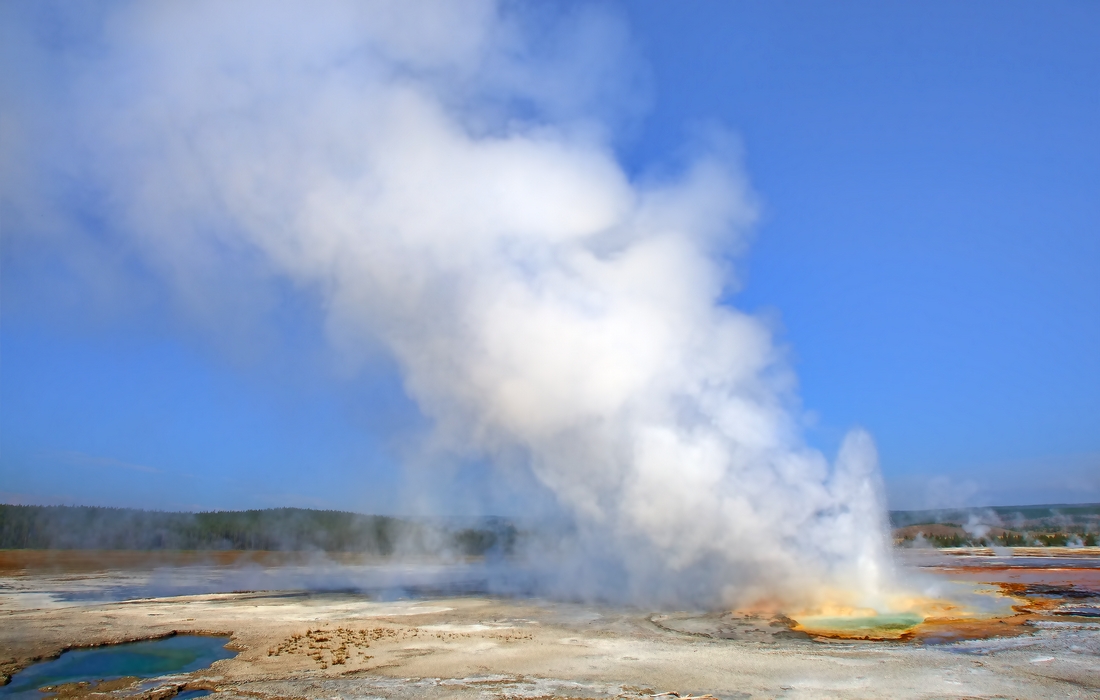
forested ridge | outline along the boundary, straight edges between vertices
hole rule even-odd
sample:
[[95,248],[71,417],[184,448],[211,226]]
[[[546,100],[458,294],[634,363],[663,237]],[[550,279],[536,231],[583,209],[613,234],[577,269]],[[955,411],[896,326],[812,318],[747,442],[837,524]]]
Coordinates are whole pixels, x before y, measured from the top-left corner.
[[[0,549],[209,550],[313,551],[370,553],[380,555],[448,552],[469,555],[512,552],[518,533],[513,523],[500,517],[459,520],[401,518],[339,511],[290,508],[189,513],[83,506],[29,506],[0,504]],[[896,543],[902,543],[918,537],[938,546],[997,545],[1008,546],[1035,545],[1096,544],[1100,526],[1100,504],[952,509],[933,511],[896,511],[889,513]]]
[[515,541],[515,527],[500,518],[483,518],[474,523],[452,523],[360,514],[340,511],[287,508],[189,513],[83,506],[29,506],[0,504],[0,549],[239,550],[360,552],[387,555],[397,552],[422,553],[453,551],[463,554],[484,554],[492,550],[509,551]]

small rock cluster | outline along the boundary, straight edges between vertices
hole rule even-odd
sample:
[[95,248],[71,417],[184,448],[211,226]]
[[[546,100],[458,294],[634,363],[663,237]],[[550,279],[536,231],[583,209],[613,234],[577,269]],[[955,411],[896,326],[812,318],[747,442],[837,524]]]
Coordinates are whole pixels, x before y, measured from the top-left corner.
[[313,659],[322,670],[332,665],[343,665],[357,653],[363,660],[373,658],[361,649],[370,647],[370,642],[397,636],[397,632],[391,629],[382,627],[358,630],[340,627],[333,630],[317,629],[309,629],[303,634],[293,634],[279,645],[268,650],[268,656],[276,656],[286,654],[303,654]]

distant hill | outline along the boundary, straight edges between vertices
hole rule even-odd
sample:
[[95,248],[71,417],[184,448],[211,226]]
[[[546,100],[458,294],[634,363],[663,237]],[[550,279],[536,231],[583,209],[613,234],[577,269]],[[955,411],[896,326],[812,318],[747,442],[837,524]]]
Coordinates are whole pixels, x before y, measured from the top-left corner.
[[1100,504],[1052,504],[1029,506],[1005,506],[890,512],[890,518],[896,543],[902,544],[920,539],[937,546],[997,545],[1008,546],[1059,546],[1074,543],[1095,546],[1100,536]]
[[465,555],[482,555],[493,551],[505,553],[513,548],[516,529],[504,519],[490,518],[459,522],[417,520],[334,511],[288,508],[257,510],[184,513],[78,506],[25,506],[0,504],[0,549],[243,550],[359,552],[384,555],[450,552]]

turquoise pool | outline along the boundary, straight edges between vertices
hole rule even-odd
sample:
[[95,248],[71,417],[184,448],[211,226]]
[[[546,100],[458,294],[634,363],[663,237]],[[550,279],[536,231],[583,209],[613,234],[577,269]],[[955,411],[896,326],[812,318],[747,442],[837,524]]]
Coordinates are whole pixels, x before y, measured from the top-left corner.
[[[224,648],[230,639],[222,636],[178,635],[154,640],[67,651],[57,658],[35,664],[15,674],[10,683],[0,688],[0,698],[18,700],[37,700],[50,695],[37,690],[45,686],[85,681],[93,682],[127,677],[152,678],[165,675],[190,672],[204,668],[217,661],[235,656],[236,652]],[[182,694],[189,698],[205,694],[201,690]]]

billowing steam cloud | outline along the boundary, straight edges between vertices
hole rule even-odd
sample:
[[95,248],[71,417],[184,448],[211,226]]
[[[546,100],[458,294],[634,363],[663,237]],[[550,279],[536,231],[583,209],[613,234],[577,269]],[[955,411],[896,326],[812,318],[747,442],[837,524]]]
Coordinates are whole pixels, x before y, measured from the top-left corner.
[[847,589],[863,602],[874,601],[886,564],[876,459],[869,436],[850,434],[834,465],[802,444],[791,411],[791,382],[764,323],[719,301],[729,277],[721,257],[738,248],[755,214],[741,177],[719,152],[703,153],[673,177],[633,181],[616,160],[608,139],[639,103],[622,26],[596,11],[537,17],[489,2],[393,2],[334,4],[208,2],[120,4],[84,17],[45,21],[35,6],[9,7],[13,52],[48,89],[11,76],[4,85],[4,215],[14,236],[58,236],[91,207],[97,227],[124,235],[185,297],[200,305],[222,303],[203,295],[208,283],[244,260],[323,298],[328,334],[337,345],[381,344],[399,365],[407,392],[436,426],[441,446],[533,472],[575,521],[578,537],[561,584],[574,593],[711,604],[755,602],[808,605],[825,589]]

